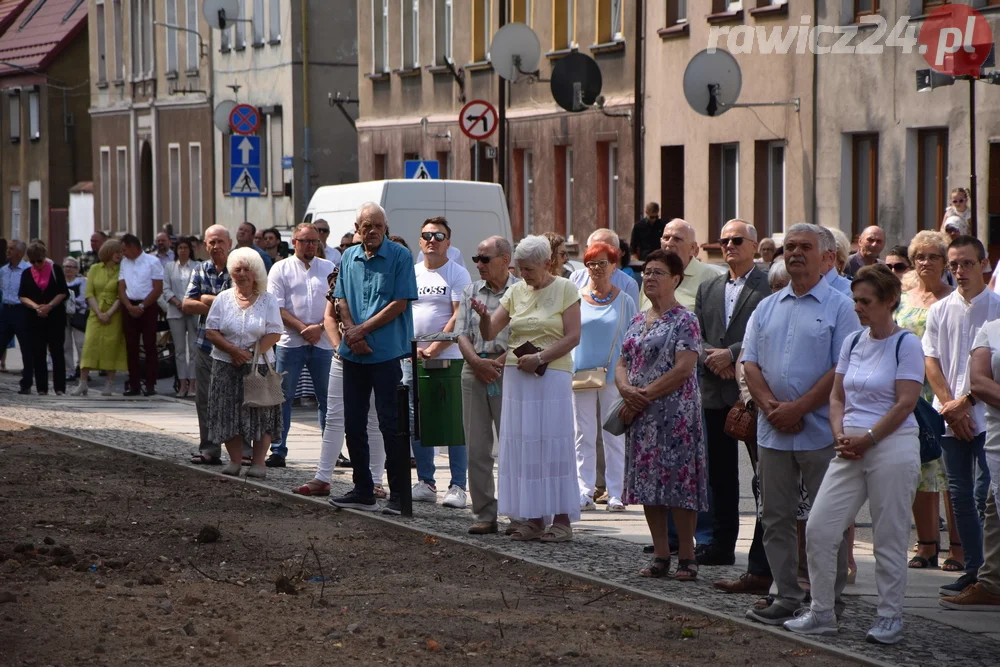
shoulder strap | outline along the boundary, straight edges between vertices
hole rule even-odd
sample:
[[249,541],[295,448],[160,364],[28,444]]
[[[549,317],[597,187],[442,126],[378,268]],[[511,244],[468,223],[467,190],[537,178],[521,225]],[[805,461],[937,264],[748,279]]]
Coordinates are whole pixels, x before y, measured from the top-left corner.
[[904,333],[898,338],[895,350],[895,354],[897,365],[898,367],[900,361],[899,354],[901,346],[903,342],[907,335],[912,333],[904,329]]
[[858,343],[862,334],[864,330],[860,330],[862,331],[857,332],[850,346],[849,351],[849,359],[854,349]]

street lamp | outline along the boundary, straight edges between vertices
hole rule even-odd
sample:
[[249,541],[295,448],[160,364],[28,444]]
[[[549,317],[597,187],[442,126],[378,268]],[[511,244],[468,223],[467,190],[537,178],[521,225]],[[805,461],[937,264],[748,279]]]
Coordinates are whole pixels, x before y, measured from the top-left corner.
[[171,30],[175,30],[194,34],[198,38],[199,48],[199,55],[201,59],[207,58],[207,51],[206,46],[201,35],[198,31],[182,26],[160,21],[153,21],[153,24],[164,27]]
[[[928,92],[940,87],[951,86],[959,79],[969,81],[970,151],[971,168],[970,183],[970,199],[972,232],[974,236],[978,231],[978,226],[976,146],[976,81],[981,81],[989,84],[1000,85],[1000,71],[994,70],[988,73],[987,68],[995,68],[995,46],[990,52],[986,60],[982,65],[978,76],[970,75],[953,76],[930,69],[916,70],[917,92]],[[946,56],[945,61],[950,60],[954,56]],[[950,64],[946,62],[946,67]]]

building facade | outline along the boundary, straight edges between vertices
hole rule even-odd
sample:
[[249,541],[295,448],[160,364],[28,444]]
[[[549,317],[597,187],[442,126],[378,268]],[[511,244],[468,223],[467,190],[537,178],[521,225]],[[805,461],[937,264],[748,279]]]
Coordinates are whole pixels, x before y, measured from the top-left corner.
[[[970,144],[969,81],[957,81],[953,86],[917,92],[916,71],[930,66],[918,50],[886,47],[879,53],[818,56],[817,219],[821,224],[840,227],[847,234],[856,234],[871,223],[885,228],[890,243],[903,242],[922,229],[939,229],[952,188],[969,188],[972,170]],[[992,259],[1000,257],[1000,87],[976,81],[976,110],[977,236],[990,245]],[[901,23],[918,38],[926,15],[943,3],[923,0],[876,0],[858,8],[849,3],[821,3],[819,22],[832,25],[861,25],[862,21],[883,21],[891,29]],[[995,0],[965,0],[989,21],[995,39],[1000,33],[1000,3]],[[873,34],[874,25],[861,28],[851,44],[856,45]]]
[[214,217],[212,146],[211,64],[207,47],[211,36],[197,0],[90,0],[90,113],[93,125],[93,157],[95,226],[109,233],[135,233],[145,245],[151,245],[157,232],[169,223],[176,235],[201,234]]
[[[634,218],[633,118],[636,47],[634,40],[637,2],[602,0],[359,0],[358,17],[360,119],[357,124],[361,180],[403,178],[406,159],[438,160],[442,178],[500,181],[496,151],[505,151],[507,196],[515,239],[552,230],[583,244],[594,229],[608,226],[628,238]],[[501,83],[488,58],[492,37],[500,27],[500,2],[506,2],[506,22],[527,23],[538,36],[542,50],[537,83],[525,80],[509,85],[507,146],[499,146],[499,132],[480,143],[477,173],[476,144],[461,132],[457,116],[467,101],[479,99],[497,103]],[[594,57],[602,72],[604,106],[575,113],[565,112],[554,101],[547,82],[558,59],[575,51]],[[452,61],[456,74],[445,63]]]
[[60,258],[66,253],[70,189],[77,183],[91,179],[90,125],[87,109],[86,83],[88,74],[88,6],[74,0],[23,0],[0,4],[0,93],[3,99],[0,138],[0,188],[3,212],[0,236],[25,241],[40,239],[48,243],[52,257]]
[[352,124],[357,108],[349,108],[350,122],[328,101],[339,94],[346,97],[357,88],[357,22],[354,0],[240,0],[242,13],[249,21],[239,22],[225,31],[213,30],[215,74],[214,95],[216,103],[227,100],[254,105],[260,111],[261,169],[260,197],[247,198],[230,196],[230,133],[215,130],[214,166],[219,183],[214,195],[217,221],[233,229],[244,219],[259,227],[289,228],[301,219],[313,191],[320,186],[357,181],[357,136]]

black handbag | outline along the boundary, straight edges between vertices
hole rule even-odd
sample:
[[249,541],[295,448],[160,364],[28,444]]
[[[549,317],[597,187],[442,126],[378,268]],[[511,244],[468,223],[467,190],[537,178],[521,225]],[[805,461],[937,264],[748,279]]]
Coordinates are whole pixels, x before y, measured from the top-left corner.
[[88,318],[88,311],[81,312],[77,311],[70,316],[70,325],[75,329],[82,332],[85,332]]

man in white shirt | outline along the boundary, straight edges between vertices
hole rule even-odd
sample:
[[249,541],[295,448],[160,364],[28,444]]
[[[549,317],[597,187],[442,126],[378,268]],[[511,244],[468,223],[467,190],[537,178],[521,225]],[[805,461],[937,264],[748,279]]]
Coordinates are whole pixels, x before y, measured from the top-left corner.
[[981,516],[984,511],[991,478],[985,456],[985,405],[972,397],[969,373],[970,355],[975,336],[985,323],[1000,318],[1000,296],[986,288],[983,272],[986,261],[985,249],[979,240],[970,236],[959,236],[948,248],[948,266],[958,282],[958,290],[932,305],[928,313],[923,343],[927,379],[935,395],[934,407],[940,411],[946,423],[946,430],[941,442],[953,512],[964,553],[966,572],[956,582],[940,587],[941,595],[956,596],[977,581],[977,573],[984,560]]
[[[681,284],[675,291],[676,300],[687,309],[694,311],[699,286],[703,282],[728,272],[726,268],[704,263],[697,258],[700,248],[694,227],[682,219],[675,218],[666,225],[661,239],[661,249],[678,255],[684,265],[684,274]],[[639,310],[645,312],[651,305],[644,292],[639,299]]]
[[316,256],[320,241],[319,235],[311,223],[302,223],[296,227],[293,236],[294,255],[275,264],[268,276],[268,291],[276,297],[285,327],[284,333],[276,347],[277,371],[283,372],[282,385],[284,395],[282,436],[278,442],[272,442],[270,455],[266,462],[267,467],[284,467],[287,454],[287,438],[290,427],[292,404],[303,368],[307,368],[315,389],[318,406],[318,417],[321,430],[325,430],[329,372],[334,351],[323,330],[329,276],[335,268],[334,263]]
[[[422,226],[419,244],[423,260],[415,266],[418,299],[412,305],[415,336],[454,331],[463,291],[471,282],[470,274],[464,267],[449,258],[451,230],[445,217],[437,217],[425,221]],[[433,446],[425,447],[416,439],[413,443],[413,451],[417,469],[418,482],[412,487],[413,501],[436,502],[437,494]],[[467,466],[467,451],[464,445],[448,447],[451,478],[448,490],[443,502],[444,506],[462,508],[466,506]],[[418,357],[422,360],[442,359],[461,367],[463,356],[458,346],[448,341],[418,344]],[[413,380],[412,361],[403,359],[403,384],[412,388]]]
[[330,245],[328,241],[331,230],[329,224],[326,220],[320,218],[311,222],[319,235],[320,243],[325,248],[325,258],[330,261],[339,266],[342,259],[342,253],[338,248]]
[[[639,303],[639,290],[637,281],[616,267],[611,275],[611,283],[630,296],[635,303]],[[593,232],[588,238],[587,247],[597,243],[605,243],[614,248],[620,248],[620,241],[618,235],[610,229],[602,228]],[[590,275],[586,268],[575,270],[568,278],[581,289],[589,285]]]
[[0,352],[5,351],[11,340],[16,338],[20,347],[23,366],[20,384],[20,394],[29,394],[33,383],[32,341],[27,324],[28,309],[20,302],[19,293],[22,273],[31,268],[31,264],[23,259],[26,247],[22,241],[13,240],[8,243],[6,254],[7,263],[0,268],[0,292],[2,292],[2,308],[0,308]]
[[[124,396],[135,396],[142,393],[146,396],[156,395],[155,387],[158,375],[158,356],[156,346],[156,330],[160,309],[157,303],[163,288],[163,265],[155,256],[143,253],[139,239],[130,233],[121,238],[123,258],[120,267],[118,287],[119,298],[126,311],[123,318],[123,327],[126,341],[129,384]],[[145,391],[140,390],[140,380],[142,373],[139,356],[140,338],[145,355]]]

